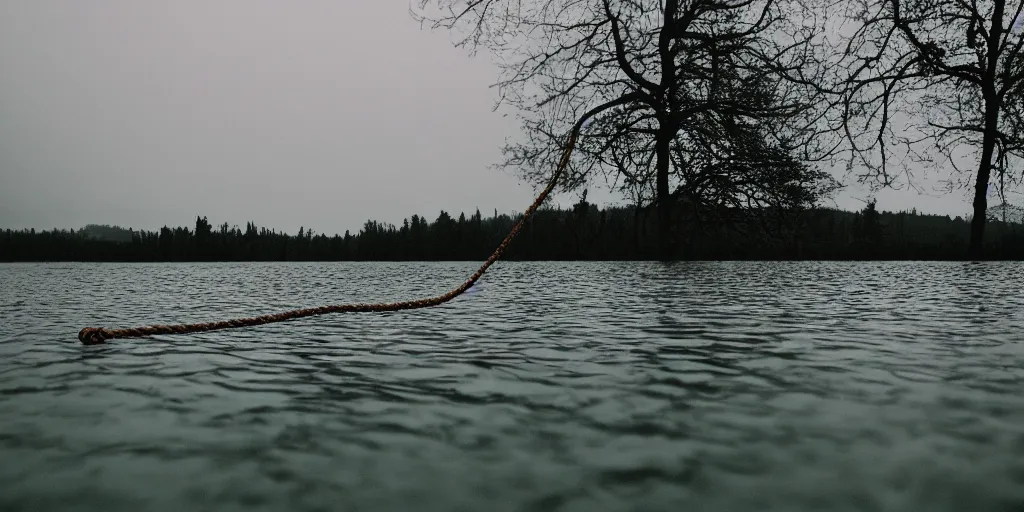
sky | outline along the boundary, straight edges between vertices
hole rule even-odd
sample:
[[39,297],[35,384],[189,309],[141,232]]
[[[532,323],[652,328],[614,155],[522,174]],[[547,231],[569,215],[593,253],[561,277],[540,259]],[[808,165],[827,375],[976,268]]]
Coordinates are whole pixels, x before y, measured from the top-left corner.
[[[433,220],[442,209],[452,214],[524,211],[536,191],[509,171],[490,167],[501,160],[500,147],[520,129],[511,111],[494,111],[498,70],[483,52],[474,57],[453,45],[450,33],[422,28],[409,14],[409,0],[302,0],[178,0],[171,2],[128,0],[4,0],[0,10],[0,229],[78,228],[91,223],[155,230],[162,226],[193,226],[198,214],[212,222],[244,226],[246,222],[293,233],[301,227],[329,234],[357,231],[369,219],[397,224],[414,213]],[[970,212],[967,193],[933,193],[926,182],[924,194],[910,190],[877,192],[879,208],[961,215]],[[830,205],[859,210],[871,194],[864,186],[853,186]],[[602,204],[623,200],[594,188],[587,199]],[[561,206],[577,202],[576,194],[555,197]]]

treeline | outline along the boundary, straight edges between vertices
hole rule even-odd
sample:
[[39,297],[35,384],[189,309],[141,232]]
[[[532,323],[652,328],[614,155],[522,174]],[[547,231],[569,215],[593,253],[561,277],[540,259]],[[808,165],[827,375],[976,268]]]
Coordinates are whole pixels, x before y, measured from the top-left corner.
[[[215,228],[204,218],[198,218],[194,227],[163,228],[155,232],[91,225],[79,230],[5,230],[0,233],[0,261],[105,261],[128,262],[183,261],[322,261],[483,260],[493,251],[521,216],[496,213],[484,219],[479,212],[454,218],[444,211],[432,223],[415,214],[398,226],[369,220],[357,234],[327,236],[302,228],[295,236],[247,223],[245,230],[223,224]],[[872,202],[859,213],[821,208],[797,212],[692,212],[681,206],[676,213],[681,225],[690,226],[674,240],[680,259],[963,259],[967,253],[969,220],[908,212],[878,212]],[[614,207],[602,209],[582,201],[571,209],[542,209],[529,221],[504,256],[511,260],[644,260],[657,258],[657,239],[653,215],[642,209]],[[987,259],[1024,259],[1024,224],[994,220],[989,227]]]

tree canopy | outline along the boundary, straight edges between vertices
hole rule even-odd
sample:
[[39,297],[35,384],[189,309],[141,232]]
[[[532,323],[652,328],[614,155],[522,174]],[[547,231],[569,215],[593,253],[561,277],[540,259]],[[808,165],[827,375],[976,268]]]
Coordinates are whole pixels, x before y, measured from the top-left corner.
[[522,138],[506,145],[503,165],[513,167],[534,183],[544,182],[559,155],[563,135],[582,112],[601,102],[629,100],[596,116],[579,145],[562,187],[568,191],[601,179],[640,205],[657,205],[663,248],[672,248],[672,206],[681,198],[698,208],[745,204],[752,208],[809,205],[832,188],[829,177],[806,164],[829,153],[818,131],[823,101],[816,86],[825,70],[814,61],[820,34],[793,14],[799,2],[707,0],[421,0],[418,18],[459,34],[457,45],[476,51],[483,48],[497,58],[502,74],[498,82],[500,103],[516,108],[523,127]]

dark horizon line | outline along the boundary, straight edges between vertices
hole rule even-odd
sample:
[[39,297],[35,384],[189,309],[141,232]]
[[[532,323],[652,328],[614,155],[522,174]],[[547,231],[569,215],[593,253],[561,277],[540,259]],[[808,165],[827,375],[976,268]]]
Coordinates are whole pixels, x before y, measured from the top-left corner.
[[[911,258],[827,258],[723,259],[680,259],[669,261],[663,261],[656,259],[540,259],[502,258],[497,262],[518,263],[656,263],[668,265],[682,263],[748,263],[811,262],[861,263],[867,262],[882,263],[904,262],[909,263],[974,263],[997,262],[1022,262],[1022,258],[988,257],[982,259],[958,258],[954,257],[929,259]],[[274,260],[268,259],[226,260],[158,261],[70,260],[0,261],[0,265],[76,264],[80,263],[108,265],[158,265],[179,264],[183,265],[206,264],[247,264],[252,263],[307,264],[394,263],[482,263],[483,260],[400,260],[393,259],[369,260]]]
[[[0,225],[0,232],[10,231],[15,232],[21,232],[35,230],[40,232],[69,231],[78,231],[92,227],[106,227],[124,230],[129,230],[136,233],[146,232],[151,233],[158,233],[164,228],[188,227],[187,225],[175,226],[166,223],[159,227],[134,229],[132,225],[125,226],[120,224],[105,224],[94,222],[87,222],[76,228],[62,227],[38,228],[11,228]],[[926,212],[912,206],[902,210],[877,210],[882,214],[895,214],[916,212],[918,216],[944,217],[951,220],[968,220],[970,213],[959,215]],[[413,215],[430,222],[430,219],[420,214],[415,214],[404,217],[398,224],[368,219],[363,221],[363,225],[353,229],[357,232],[368,222],[374,222],[380,225],[393,225],[400,228],[402,222],[409,221]],[[859,210],[849,210],[834,206],[817,206],[806,209],[810,211],[831,211],[845,213],[857,213]],[[599,210],[634,210],[635,206],[607,205],[602,206],[595,203],[587,203],[590,207],[595,207]],[[494,215],[482,218],[488,219],[506,216],[515,219],[523,213],[514,210],[510,213],[502,213],[492,208]],[[245,221],[278,234],[289,234],[287,230],[257,225],[254,220]],[[218,228],[228,223],[229,229],[241,229],[242,225],[223,222],[213,226]],[[329,237],[344,236],[344,233],[329,234],[312,229],[320,235],[324,235]],[[572,204],[568,210],[563,210],[560,204],[549,209],[560,211],[571,211]],[[437,214],[446,213],[449,211],[441,208]],[[308,229],[303,225],[298,229],[308,231]],[[208,218],[203,215],[197,215],[196,218]],[[1019,222],[1008,221],[1007,224],[1015,224]],[[465,215],[465,211],[460,211],[458,215]],[[475,212],[483,212],[477,207]],[[352,228],[344,231],[351,232]],[[457,219],[453,214],[448,214]]]
[[[329,235],[302,228],[298,235],[260,227],[250,220],[243,229],[224,223],[215,228],[206,217],[196,216],[195,226],[162,227],[158,232],[92,224],[78,231],[0,231],[0,260],[30,262],[262,262],[266,261],[453,262],[481,262],[491,254],[523,215],[497,214],[484,218],[478,209],[468,218],[463,212],[456,218],[442,210],[435,221],[415,214],[399,225],[368,220],[359,232]],[[670,234],[676,261],[956,261],[1024,259],[1024,227],[1015,211],[1012,224],[993,219],[985,253],[979,258],[969,256],[966,244],[969,222],[959,216],[920,214],[915,211],[879,212],[871,202],[859,213],[834,208],[760,209],[708,208],[697,211],[687,205],[680,205]],[[506,251],[505,261],[661,261],[658,249],[661,240],[654,217],[634,208],[604,208],[582,201],[569,210],[558,207],[538,211]]]

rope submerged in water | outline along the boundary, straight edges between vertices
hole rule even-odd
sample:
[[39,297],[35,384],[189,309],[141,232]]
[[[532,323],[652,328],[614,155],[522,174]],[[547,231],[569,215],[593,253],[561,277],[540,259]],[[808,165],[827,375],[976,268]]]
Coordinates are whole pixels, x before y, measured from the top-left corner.
[[503,241],[477,271],[460,286],[443,295],[412,301],[371,304],[350,304],[315,307],[253,317],[207,323],[168,325],[154,325],[131,328],[113,329],[87,327],[80,331],[78,337],[83,344],[90,345],[104,344],[108,339],[121,338],[132,338],[156,335],[181,334],[260,325],[331,313],[362,312],[386,312],[415,309],[435,306],[449,301],[460,295],[470,288],[503,253],[528,219],[544,201],[553,189],[562,173],[567,166],[583,121],[588,116],[584,116],[572,129],[560,161],[546,187],[538,196]]

